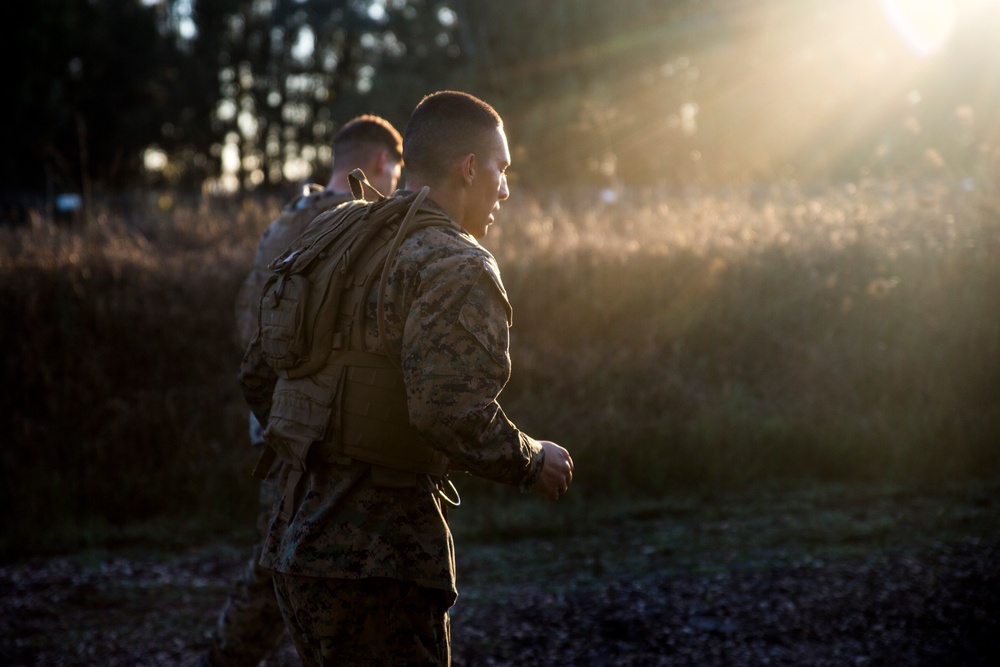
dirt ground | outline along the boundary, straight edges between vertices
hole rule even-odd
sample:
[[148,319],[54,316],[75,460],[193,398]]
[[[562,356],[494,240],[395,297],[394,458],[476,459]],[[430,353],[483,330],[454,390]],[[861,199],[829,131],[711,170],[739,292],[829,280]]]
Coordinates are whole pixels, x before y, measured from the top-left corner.
[[[907,666],[994,665],[1000,656],[1000,501],[993,489],[931,497],[885,493],[860,497],[800,497],[760,503],[690,503],[651,505],[592,519],[587,527],[562,536],[464,540],[457,528],[461,596],[452,614],[454,667],[562,665],[585,666]],[[211,625],[250,550],[247,544],[215,543],[179,552],[140,550],[89,552],[0,565],[0,665],[77,665],[192,665],[206,646]],[[267,662],[270,666],[299,664],[287,642]]]

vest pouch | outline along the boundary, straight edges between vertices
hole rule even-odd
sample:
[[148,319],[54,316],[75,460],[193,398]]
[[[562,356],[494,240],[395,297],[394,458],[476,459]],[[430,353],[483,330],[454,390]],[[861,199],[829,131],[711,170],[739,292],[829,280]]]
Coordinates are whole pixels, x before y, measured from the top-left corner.
[[294,379],[279,378],[274,389],[271,414],[264,435],[265,441],[281,455],[291,460],[305,462],[310,448],[314,443],[323,441],[331,423],[334,402],[340,393],[343,380],[343,372],[335,374],[322,373],[310,377]]
[[405,389],[400,372],[393,369],[352,366],[348,368],[340,412],[343,453],[360,460],[377,465],[408,472],[443,476],[448,472],[448,460],[445,455],[425,444],[420,435],[409,423]]
[[306,310],[306,300],[310,287],[308,280],[300,274],[273,276],[266,284],[261,295],[261,301],[259,329],[261,352],[268,364],[277,371],[287,370],[300,365],[309,352],[309,342],[306,337],[308,330],[303,324]]

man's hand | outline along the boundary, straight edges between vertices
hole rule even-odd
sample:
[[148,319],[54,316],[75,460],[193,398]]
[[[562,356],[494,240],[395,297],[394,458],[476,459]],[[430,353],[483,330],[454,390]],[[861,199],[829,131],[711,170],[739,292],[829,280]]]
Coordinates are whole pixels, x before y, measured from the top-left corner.
[[540,441],[545,455],[543,467],[539,477],[534,486],[532,491],[550,500],[555,501],[569,489],[573,475],[573,461],[566,449],[550,441]]

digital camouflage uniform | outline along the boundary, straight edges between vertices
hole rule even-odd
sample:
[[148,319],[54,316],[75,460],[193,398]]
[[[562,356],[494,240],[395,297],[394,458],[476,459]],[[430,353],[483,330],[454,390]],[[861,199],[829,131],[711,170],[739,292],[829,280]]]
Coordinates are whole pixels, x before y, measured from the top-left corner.
[[[504,415],[497,399],[511,372],[508,346],[511,311],[494,257],[449,217],[450,226],[423,227],[406,237],[393,260],[384,299],[386,340],[401,362],[409,419],[430,446],[446,454],[453,468],[527,491],[535,484],[544,463],[541,444],[521,431]],[[287,485],[293,467],[287,462],[281,472],[283,494],[294,494],[287,517],[278,511],[265,541],[261,564],[274,571],[279,597],[300,597],[285,601],[286,620],[322,614],[338,595],[337,581],[352,582],[342,595],[355,596],[357,582],[395,582],[414,586],[442,600],[438,631],[447,635],[447,610],[457,598],[454,545],[447,518],[447,505],[428,476],[417,476],[414,484],[391,488],[372,482],[372,466],[357,460],[344,464],[310,464],[297,484]],[[410,646],[392,645],[395,640],[387,631],[375,639],[386,645],[367,648],[370,663],[357,656],[331,655],[340,633],[349,643],[364,629],[327,625],[322,641],[316,638],[316,628],[291,626],[293,637],[306,664],[386,664],[371,657],[372,652],[403,657],[405,664],[447,664],[448,659]],[[256,414],[266,421],[270,409],[273,380],[253,344],[248,350],[241,377],[245,396]],[[369,352],[382,352],[376,321],[377,286],[368,297],[364,347]],[[421,206],[448,216],[432,202]],[[308,585],[327,580],[327,593],[320,587]]]
[[[203,665],[255,665],[273,652],[285,634],[284,622],[276,601],[271,572],[260,566],[259,561],[271,518],[272,509],[280,498],[278,476],[279,466],[276,462],[259,488],[257,526],[258,542],[254,545],[251,559],[230,592],[213,633],[210,648],[202,661]],[[286,204],[280,216],[269,225],[259,242],[253,267],[247,276],[237,296],[235,310],[238,343],[244,350],[256,333],[260,292],[270,273],[268,266],[303,230],[313,218],[326,210],[351,199],[350,195],[323,190],[319,185],[310,185],[303,193]],[[263,446],[262,428],[251,412],[249,427],[251,444],[258,450]]]

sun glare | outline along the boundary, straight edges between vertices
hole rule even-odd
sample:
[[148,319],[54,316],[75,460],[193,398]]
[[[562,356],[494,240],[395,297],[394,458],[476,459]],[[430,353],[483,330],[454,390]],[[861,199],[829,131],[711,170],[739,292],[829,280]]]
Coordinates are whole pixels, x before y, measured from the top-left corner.
[[879,4],[886,18],[893,29],[903,40],[909,49],[917,55],[927,57],[938,51],[949,37],[954,28],[957,16],[957,8],[954,0],[879,0]]
[[[992,75],[1000,51],[991,37],[1000,12],[1000,0],[850,0],[830,4],[817,0],[812,2],[754,3],[732,13],[733,29],[726,44],[693,54],[702,71],[710,73],[711,85],[693,86],[685,101],[690,112],[682,129],[710,164],[723,163],[751,173],[772,174],[779,170],[821,173],[832,164],[852,169],[859,165],[915,164],[933,148],[951,170],[962,148],[984,141],[988,128],[968,123],[958,128],[956,109],[969,110],[963,117],[988,118],[999,91]],[[673,76],[664,80],[669,94],[678,88]],[[979,138],[962,135],[966,126],[979,132]]]

